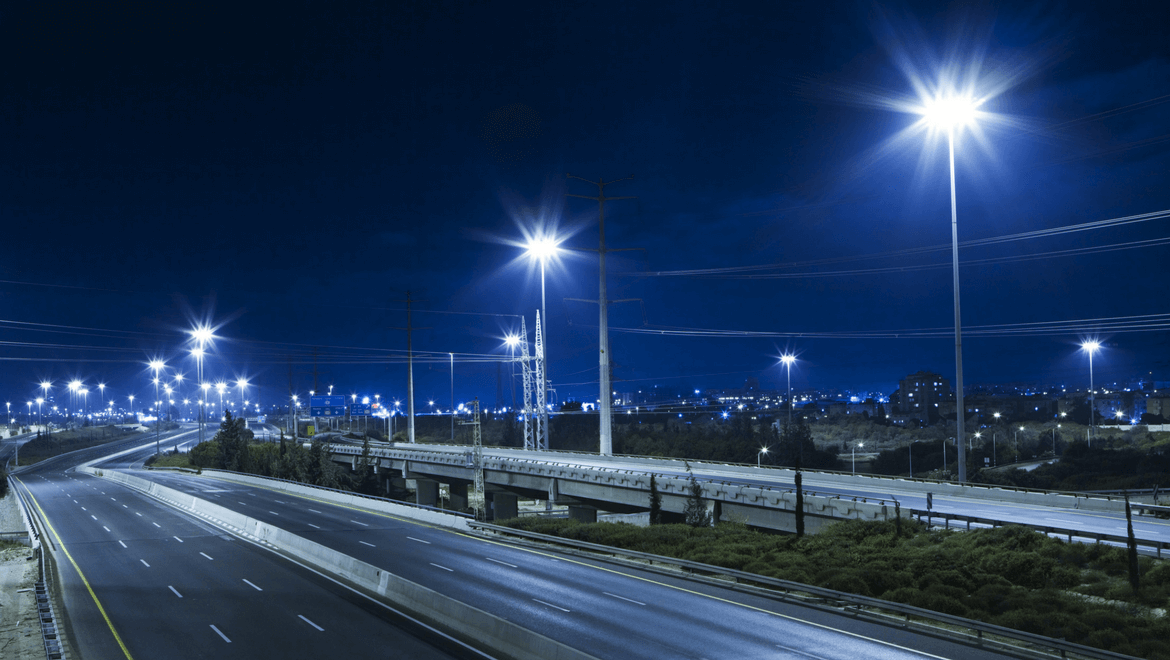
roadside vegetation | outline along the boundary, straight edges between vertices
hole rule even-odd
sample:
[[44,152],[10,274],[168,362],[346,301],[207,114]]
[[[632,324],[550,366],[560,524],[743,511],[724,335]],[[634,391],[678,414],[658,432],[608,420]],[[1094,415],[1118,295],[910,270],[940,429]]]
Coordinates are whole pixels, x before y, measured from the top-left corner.
[[1085,443],[1077,442],[1068,447],[1058,462],[1042,465],[1031,471],[1015,470],[981,471],[975,475],[973,480],[982,483],[1051,490],[1078,491],[1166,488],[1170,472],[1170,453],[1163,448],[1141,449],[1128,447],[1110,448],[1111,443],[1103,439],[1100,446],[1088,447]]
[[916,523],[903,521],[900,536],[893,522],[842,521],[815,535],[800,537],[762,533],[734,523],[705,528],[679,524],[639,527],[623,523],[582,523],[572,520],[531,517],[498,522],[511,527],[566,538],[695,561],[906,604],[1145,658],[1170,660],[1170,621],[1165,614],[1170,602],[1170,563],[1143,557],[1140,561],[1141,585],[1136,592],[1130,584],[1126,549],[1103,545],[1071,544],[1016,526],[960,532],[928,529]]
[[[369,439],[364,445],[357,467],[352,473],[331,460],[324,443],[317,441],[310,442],[307,448],[303,442],[281,437],[280,442],[256,442],[244,419],[234,417],[228,412],[213,439],[198,444],[187,454],[165,454],[147,462],[150,466],[161,467],[215,468],[289,480],[307,484],[371,494],[382,494],[369,453]],[[406,496],[404,492],[391,495]]]
[[24,444],[19,451],[20,465],[29,465],[64,453],[96,446],[129,437],[138,432],[126,432],[115,425],[85,427],[77,429],[57,431],[52,433],[38,433],[37,437]]

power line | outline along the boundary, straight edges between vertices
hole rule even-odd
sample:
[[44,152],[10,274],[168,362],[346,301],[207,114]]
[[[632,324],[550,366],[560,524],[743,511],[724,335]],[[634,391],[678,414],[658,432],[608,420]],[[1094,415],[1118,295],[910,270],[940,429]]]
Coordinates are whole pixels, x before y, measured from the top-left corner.
[[[935,245],[862,255],[836,257],[796,262],[700,269],[686,269],[638,273],[632,275],[655,277],[723,275],[783,269],[801,268],[869,260],[920,255],[951,250],[952,245]],[[1085,231],[1097,230],[1170,218],[1170,209],[1091,222],[993,237],[965,241],[958,244],[962,248],[980,247],[1018,241],[1031,240]]]

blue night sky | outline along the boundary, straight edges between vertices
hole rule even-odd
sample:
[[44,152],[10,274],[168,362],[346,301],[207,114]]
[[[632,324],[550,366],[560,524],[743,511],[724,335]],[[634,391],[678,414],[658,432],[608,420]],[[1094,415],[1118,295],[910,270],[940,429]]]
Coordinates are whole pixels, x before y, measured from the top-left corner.
[[[607,204],[607,243],[610,278],[610,313],[615,389],[735,387],[755,376],[767,387],[784,383],[778,355],[795,351],[793,386],[893,390],[899,377],[923,368],[954,377],[949,185],[946,137],[926,131],[910,108],[945,80],[984,99],[977,127],[956,134],[958,228],[960,248],[966,383],[1047,382],[1088,385],[1082,338],[1099,337],[1107,346],[1094,360],[1098,383],[1149,374],[1170,381],[1166,266],[1170,239],[1170,59],[1165,2],[673,3],[302,2],[251,8],[245,3],[167,9],[154,3],[27,4],[0,12],[0,111],[5,145],[0,155],[0,394],[22,407],[41,379],[107,382],[115,398],[148,391],[147,359],[158,355],[193,379],[185,331],[202,320],[219,327],[207,368],[209,380],[248,375],[266,402],[286,401],[291,367],[296,392],[308,392],[316,363],[321,389],[405,397],[406,291],[414,298],[417,404],[448,400],[448,352],[455,353],[456,398],[495,401],[502,338],[540,305],[539,270],[523,256],[522,237],[555,232],[567,249],[546,273],[551,380],[561,398],[597,398],[597,305],[565,299],[597,297],[597,205],[565,194],[596,195],[596,188],[564,175],[620,180],[606,194],[638,198]],[[1143,214],[1139,221],[1087,229],[1083,224]]]

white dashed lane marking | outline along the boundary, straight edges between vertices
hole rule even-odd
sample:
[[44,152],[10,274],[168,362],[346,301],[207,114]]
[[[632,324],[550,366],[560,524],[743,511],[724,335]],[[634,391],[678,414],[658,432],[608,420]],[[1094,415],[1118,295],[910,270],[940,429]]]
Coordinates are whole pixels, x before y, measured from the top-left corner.
[[298,615],[298,617],[307,623],[314,628],[319,631],[324,631],[324,629],[308,619],[302,615]]

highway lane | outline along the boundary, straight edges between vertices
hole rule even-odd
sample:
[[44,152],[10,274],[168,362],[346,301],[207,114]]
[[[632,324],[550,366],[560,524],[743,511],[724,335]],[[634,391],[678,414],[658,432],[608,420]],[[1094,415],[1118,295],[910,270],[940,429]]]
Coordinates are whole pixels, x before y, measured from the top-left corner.
[[447,644],[381,607],[326,578],[121,485],[80,473],[65,473],[60,466],[74,461],[61,461],[20,471],[18,483],[35,500],[36,512],[51,525],[50,541],[58,558],[68,629],[85,658],[165,657],[172,658],[236,657],[329,657],[336,654],[360,657],[436,658],[476,657],[472,654],[439,646]]
[[[932,498],[933,511],[981,517],[1023,524],[1065,528],[1091,533],[1125,535],[1127,530],[1124,513],[1092,511],[1050,506],[1036,506],[995,500],[990,497],[958,497],[951,495],[935,494]],[[822,473],[805,471],[803,475],[803,490],[826,495],[890,502],[895,498],[903,508],[925,510],[927,506],[925,494],[916,490],[907,490],[901,487],[909,482],[902,480],[859,477],[854,485],[843,487],[838,480],[842,475],[829,479]],[[621,457],[603,457],[578,454],[536,453],[510,449],[484,448],[484,457],[518,458],[543,461],[551,465],[574,465],[592,468],[624,470],[647,474],[649,469],[644,461],[625,460]],[[742,470],[726,470],[710,464],[695,464],[692,470],[698,479],[725,482],[733,484],[788,490],[795,488],[790,471],[765,467],[746,477]],[[1134,523],[1135,534],[1138,538],[1159,541],[1170,541],[1170,522],[1147,516],[1135,516]],[[417,445],[409,448],[445,451],[464,455],[467,448],[436,445]],[[665,465],[660,469],[653,469],[655,474],[683,478],[688,476],[685,471]]]
[[0,467],[5,466],[13,457],[19,447],[36,437],[35,432],[16,435],[10,438],[6,438],[0,441]]
[[994,654],[839,615],[783,603],[717,586],[548,551],[536,551],[508,543],[455,533],[392,516],[262,488],[241,485],[207,476],[138,471],[134,474],[198,496],[318,542],[602,658],[815,657],[828,659],[938,657],[991,658]]

